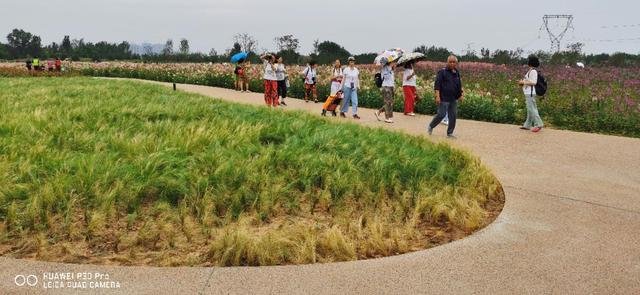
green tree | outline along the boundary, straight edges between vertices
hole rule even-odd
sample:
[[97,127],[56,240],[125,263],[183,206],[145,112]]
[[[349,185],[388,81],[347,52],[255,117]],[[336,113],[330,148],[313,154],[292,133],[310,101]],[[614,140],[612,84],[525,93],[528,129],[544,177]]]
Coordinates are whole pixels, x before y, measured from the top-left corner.
[[287,63],[298,63],[301,57],[297,50],[298,50],[299,46],[299,40],[292,35],[286,35],[279,37],[275,38],[276,47],[280,50],[278,51],[277,55],[281,56]]
[[428,47],[426,45],[422,45],[415,48],[413,52],[419,52],[424,54],[426,60],[434,61],[438,61],[442,62],[446,61],[448,57],[452,54],[447,48],[441,47],[432,46]]
[[60,46],[60,50],[61,58],[66,58],[70,56],[72,52],[72,45],[70,39],[71,38],[67,35],[65,35]]
[[180,42],[180,49],[179,49],[181,54],[185,55],[189,54],[190,46],[189,48],[189,43],[187,39],[183,38]]
[[318,44],[317,49],[317,54],[312,54],[311,58],[316,60],[320,64],[329,64],[333,63],[336,59],[340,59],[344,62],[351,54],[344,48],[340,45],[334,42],[330,41],[325,41]]
[[162,50],[162,55],[167,56],[173,55],[173,41],[172,39],[168,39],[165,43],[165,45],[163,49]]
[[8,47],[9,54],[11,58],[23,58],[29,56],[38,56],[42,53],[41,39],[40,37],[32,34],[23,30],[15,29],[7,35]]
[[9,52],[6,44],[0,43],[0,59],[9,59]]

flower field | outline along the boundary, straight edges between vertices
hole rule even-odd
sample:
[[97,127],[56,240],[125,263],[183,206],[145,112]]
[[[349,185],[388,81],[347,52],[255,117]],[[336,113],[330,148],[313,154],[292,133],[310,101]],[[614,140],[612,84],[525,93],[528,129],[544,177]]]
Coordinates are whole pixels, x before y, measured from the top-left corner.
[[[544,67],[540,71],[546,76],[550,86],[547,96],[537,103],[546,125],[561,129],[640,137],[640,68],[624,68],[606,67],[581,69],[558,66]],[[506,66],[478,63],[461,63],[460,68],[464,82],[466,101],[460,105],[459,114],[463,118],[501,123],[520,124],[525,121],[526,110],[521,89],[515,83],[526,73],[526,66]],[[102,63],[72,63],[67,65],[68,73],[92,76],[121,77],[234,88],[233,64],[148,64],[125,62],[106,62]],[[416,67],[419,74],[418,83],[418,94],[422,99],[415,108],[418,113],[435,114],[436,105],[433,101],[433,80],[438,69],[443,67],[445,63],[423,62]],[[375,87],[373,77],[377,69],[375,65],[359,65],[362,89],[359,94],[359,106],[376,108],[382,106],[380,91]],[[304,66],[288,66],[291,85],[289,96],[299,98],[303,97],[303,86],[300,79]],[[321,65],[318,69],[318,95],[321,100],[328,95],[331,67]],[[261,65],[252,65],[249,74],[251,91],[259,92],[263,90]],[[17,76],[27,74],[25,68],[18,64],[1,64],[0,76]],[[395,110],[401,112],[403,108],[402,94],[399,86],[396,95]],[[397,72],[395,85],[401,85],[401,72]]]

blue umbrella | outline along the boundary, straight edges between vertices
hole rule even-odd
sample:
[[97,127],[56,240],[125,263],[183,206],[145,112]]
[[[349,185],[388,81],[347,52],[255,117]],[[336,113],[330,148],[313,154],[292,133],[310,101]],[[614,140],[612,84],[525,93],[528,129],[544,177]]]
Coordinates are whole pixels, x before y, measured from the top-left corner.
[[245,52],[241,52],[232,56],[231,61],[232,63],[236,63],[247,58],[248,56],[249,55]]

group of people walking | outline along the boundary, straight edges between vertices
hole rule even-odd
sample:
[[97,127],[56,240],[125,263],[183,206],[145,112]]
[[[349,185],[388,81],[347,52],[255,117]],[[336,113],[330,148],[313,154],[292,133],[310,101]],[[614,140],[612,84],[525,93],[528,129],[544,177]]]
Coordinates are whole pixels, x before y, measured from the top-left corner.
[[[458,60],[456,56],[452,55],[448,57],[446,67],[438,71],[434,84],[435,102],[438,106],[437,113],[427,127],[429,136],[440,123],[447,125],[447,137],[455,138],[454,132],[456,127],[458,104],[464,101],[464,91],[461,75],[458,69]],[[358,110],[358,92],[360,88],[360,74],[354,57],[349,57],[347,66],[343,67],[340,60],[336,60],[332,69],[330,88],[330,98],[341,96],[341,103],[339,107],[340,117],[346,118],[350,105],[352,109],[352,117],[359,120]],[[287,71],[282,58],[274,55],[265,54],[261,56],[263,60],[264,99],[266,104],[273,107],[286,106],[285,99],[290,85]],[[527,109],[527,118],[521,129],[538,132],[544,127],[537,108],[536,99],[546,91],[546,82],[544,82],[544,89],[540,90],[540,78],[545,79],[536,71],[540,64],[537,57],[531,55],[528,59],[529,68],[524,78],[518,81],[524,92]],[[378,85],[382,94],[384,105],[374,113],[378,121],[393,123],[393,110],[395,91],[395,75],[397,64],[395,60],[381,66],[380,77],[381,81]],[[403,69],[402,87],[404,98],[404,114],[408,116],[415,116],[415,105],[419,99],[417,92],[417,75],[415,69],[415,61],[402,64]],[[318,103],[317,90],[317,66],[316,62],[310,62],[301,73],[304,86],[304,102],[312,100]],[[248,91],[248,83],[246,75],[248,68],[248,62],[242,62],[236,69],[236,89],[240,91]]]

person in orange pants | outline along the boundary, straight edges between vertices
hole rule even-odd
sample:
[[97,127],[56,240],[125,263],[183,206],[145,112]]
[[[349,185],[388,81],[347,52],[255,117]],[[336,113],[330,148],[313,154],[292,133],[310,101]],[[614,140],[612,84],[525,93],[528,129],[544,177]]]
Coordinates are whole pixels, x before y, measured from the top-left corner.
[[278,92],[277,88],[278,88],[276,72],[276,66],[274,65],[275,59],[274,55],[266,54],[261,56],[264,61],[264,73],[263,77],[264,81],[264,95],[265,103],[269,106],[277,107],[279,105]]

